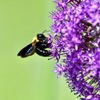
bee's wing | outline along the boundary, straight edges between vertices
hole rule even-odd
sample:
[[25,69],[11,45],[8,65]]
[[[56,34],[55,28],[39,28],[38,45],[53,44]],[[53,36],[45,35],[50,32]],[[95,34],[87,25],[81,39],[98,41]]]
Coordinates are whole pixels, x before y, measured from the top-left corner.
[[31,43],[29,44],[21,50],[18,54],[18,56],[24,57],[23,58],[31,55],[35,53],[35,45],[32,44],[34,43]]

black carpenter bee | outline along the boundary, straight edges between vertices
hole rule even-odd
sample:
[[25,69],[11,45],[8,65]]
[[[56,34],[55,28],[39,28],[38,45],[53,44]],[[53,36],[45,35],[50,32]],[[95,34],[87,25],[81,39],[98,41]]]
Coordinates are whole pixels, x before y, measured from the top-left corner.
[[33,55],[35,53],[36,53],[41,56],[45,57],[49,57],[51,54],[50,50],[45,50],[49,48],[50,44],[49,42],[48,44],[48,38],[46,37],[41,33],[42,34],[37,34],[37,36],[33,38],[33,39],[32,43],[31,43],[26,46],[21,50],[19,51],[18,56],[21,56],[23,58]]

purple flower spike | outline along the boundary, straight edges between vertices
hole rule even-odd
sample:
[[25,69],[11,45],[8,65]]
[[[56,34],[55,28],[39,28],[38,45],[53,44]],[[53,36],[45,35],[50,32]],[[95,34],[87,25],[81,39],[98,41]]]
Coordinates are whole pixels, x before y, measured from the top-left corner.
[[56,68],[54,72],[56,72],[58,73],[58,77],[62,75],[62,74],[65,76],[66,80],[69,85],[68,85],[72,92],[74,92],[79,98],[80,96],[80,100],[100,100],[100,54],[100,0],[58,0],[54,2],[57,4],[56,9],[56,10],[52,12],[51,17],[53,21],[53,23],[51,27],[52,31],[52,32],[49,36],[49,41],[52,42],[51,47],[50,46],[52,53],[52,57],[55,58],[56,62]]

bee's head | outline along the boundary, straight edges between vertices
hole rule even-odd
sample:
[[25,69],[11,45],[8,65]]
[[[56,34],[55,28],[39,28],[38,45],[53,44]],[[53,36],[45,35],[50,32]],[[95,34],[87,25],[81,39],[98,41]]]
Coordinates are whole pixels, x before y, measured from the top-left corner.
[[46,38],[43,34],[37,34],[37,38],[38,40],[42,40]]

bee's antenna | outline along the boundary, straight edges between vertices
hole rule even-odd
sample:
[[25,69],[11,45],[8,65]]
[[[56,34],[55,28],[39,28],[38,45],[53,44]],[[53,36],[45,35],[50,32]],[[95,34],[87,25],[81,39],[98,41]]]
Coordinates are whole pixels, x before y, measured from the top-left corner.
[[46,30],[45,29],[42,33],[42,34],[48,31]]
[[42,33],[42,34],[46,32],[50,32],[50,30],[44,30]]

